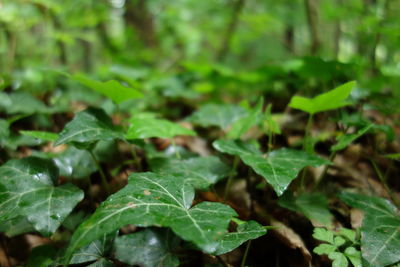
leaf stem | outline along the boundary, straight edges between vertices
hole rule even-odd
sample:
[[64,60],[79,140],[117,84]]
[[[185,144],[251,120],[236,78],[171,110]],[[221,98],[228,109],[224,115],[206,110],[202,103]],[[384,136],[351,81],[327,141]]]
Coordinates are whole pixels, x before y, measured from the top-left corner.
[[[317,180],[314,186],[312,191],[314,191],[318,188],[321,183],[322,179],[323,181],[325,177],[329,168],[332,165],[326,164],[321,174]],[[336,157],[337,151],[332,151],[329,158],[329,161],[333,162],[335,157]]]
[[247,243],[243,258],[242,259],[240,267],[244,267],[247,259],[248,253],[251,245],[251,241],[253,240],[249,240]]
[[303,149],[307,152],[312,153],[314,148],[310,147],[311,141],[311,131],[313,120],[313,114],[310,114],[308,118],[308,119],[305,131],[305,135],[303,141]]
[[136,146],[134,144],[131,150],[131,153],[135,164],[139,172],[140,170],[141,172],[141,161],[136,152],[136,148],[135,150]]
[[229,193],[232,182],[239,162],[239,157],[237,156],[234,157],[233,166],[231,170],[229,175],[228,180],[225,187],[223,199],[224,201],[226,200]]
[[107,181],[107,179],[103,170],[99,162],[94,154],[92,150],[88,150],[95,163],[98,170],[100,174],[102,182],[102,184],[104,188],[108,195],[110,194],[110,189],[109,185]]
[[[386,181],[386,175],[383,175],[381,171],[377,165],[374,160],[370,159],[370,160],[377,175],[380,181],[389,195],[393,203],[400,209],[400,204],[398,200],[390,189]],[[390,166],[389,167],[390,169]]]
[[174,139],[172,138],[171,140],[173,148],[175,152],[176,158],[180,160],[181,158],[180,152],[178,150]]

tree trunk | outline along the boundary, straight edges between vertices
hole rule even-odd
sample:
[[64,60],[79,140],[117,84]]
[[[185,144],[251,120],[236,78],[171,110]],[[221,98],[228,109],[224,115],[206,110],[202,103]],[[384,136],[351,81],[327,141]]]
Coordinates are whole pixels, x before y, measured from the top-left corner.
[[320,41],[318,31],[318,0],[304,0],[305,7],[308,24],[310,34],[311,42],[311,47],[310,49],[311,55],[316,55],[320,49]]
[[146,4],[148,0],[127,0],[126,5],[126,11],[124,15],[126,23],[134,28],[137,33],[139,37],[146,46],[152,48],[157,47],[158,43],[156,37],[153,19],[153,15],[149,12]]
[[232,12],[232,16],[224,36],[219,50],[217,54],[216,59],[219,61],[223,61],[228,53],[230,49],[230,43],[233,36],[235,32],[237,27],[240,14],[245,4],[245,0],[235,0]]

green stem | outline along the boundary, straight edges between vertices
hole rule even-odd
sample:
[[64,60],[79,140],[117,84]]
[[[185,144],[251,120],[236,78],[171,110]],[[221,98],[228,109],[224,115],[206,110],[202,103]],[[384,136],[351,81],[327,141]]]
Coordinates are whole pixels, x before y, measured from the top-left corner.
[[313,114],[310,114],[308,120],[305,131],[305,135],[303,141],[303,149],[310,153],[314,152],[309,150],[314,150],[312,149],[314,148],[310,149],[310,147],[309,147],[311,140],[311,130],[313,119]]
[[383,175],[381,171],[375,162],[376,161],[370,160],[376,173],[378,176],[378,177],[385,189],[388,193],[393,203],[399,208],[400,208],[400,203],[387,184],[386,179],[386,175]]
[[111,191],[110,190],[109,183],[108,185],[107,179],[103,170],[99,162],[94,154],[92,150],[88,150],[95,163],[98,170],[100,174],[102,182],[102,184],[104,188],[108,195],[109,195]]
[[244,267],[245,265],[248,254],[251,244],[252,239],[251,241],[250,239],[247,243],[244,255],[242,259],[240,267]]
[[131,152],[131,153],[133,157],[134,162],[139,172],[140,170],[141,172],[141,162],[139,157],[138,156],[136,152],[135,145],[133,145]]
[[231,170],[229,175],[228,180],[225,187],[223,199],[224,201],[226,200],[229,193],[232,182],[239,162],[239,157],[237,156],[235,156],[232,169]]
[[181,158],[181,156],[178,150],[174,139],[172,137],[171,141],[175,152],[176,158],[180,160]]
[[268,131],[268,145],[267,152],[270,152],[273,146],[273,133],[272,131]]
[[[331,165],[325,165],[325,166],[321,174],[317,180],[315,185],[314,186],[312,191],[315,191],[321,183],[322,179],[323,181],[325,177],[330,166]],[[336,157],[337,151],[332,151],[330,157],[329,156],[329,161],[333,162],[335,157]]]

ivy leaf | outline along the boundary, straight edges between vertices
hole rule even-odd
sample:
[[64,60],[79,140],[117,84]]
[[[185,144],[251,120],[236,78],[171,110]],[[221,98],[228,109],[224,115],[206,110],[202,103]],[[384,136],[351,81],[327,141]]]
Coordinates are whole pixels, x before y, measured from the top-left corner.
[[129,179],[128,185],[104,201],[94,214],[79,226],[72,237],[67,253],[66,265],[69,261],[69,258],[75,250],[97,239],[102,235],[115,230],[127,224],[132,224],[145,227],[153,225],[169,227],[182,239],[192,242],[205,252],[210,253],[214,252],[218,245],[218,239],[223,237],[231,218],[237,214],[230,207],[220,203],[203,202],[191,207],[194,196],[194,188],[188,184],[179,176],[167,175],[152,173],[132,173]]
[[113,124],[111,119],[103,110],[91,107],[83,111],[76,113],[74,119],[67,124],[59,135],[59,138],[55,141],[54,145],[57,146],[66,143],[80,144],[81,145],[92,144],[100,140],[110,140],[120,138],[122,138],[122,134],[118,132],[116,128]]
[[151,167],[152,171],[159,173],[171,174],[177,176],[181,176],[185,178],[185,182],[189,183],[196,189],[207,189],[210,185],[214,184],[229,174],[230,168],[216,157],[212,156],[208,157],[197,157],[183,160],[179,160],[171,158],[155,158],[151,159],[149,163]]
[[79,74],[72,76],[74,80],[78,81],[82,84],[103,95],[109,98],[118,104],[127,100],[139,98],[143,98],[143,94],[139,91],[132,88],[125,87],[115,80],[111,80],[106,82],[101,82],[90,79],[83,75]]
[[364,211],[364,217],[361,229],[361,249],[362,257],[365,259],[369,266],[385,266],[396,263],[400,260],[400,255],[399,251],[400,245],[400,221],[399,210],[391,203],[387,200],[382,198],[346,192],[339,194],[340,199],[350,206]]
[[48,245],[43,245],[33,248],[28,261],[27,267],[46,267],[51,266],[52,262],[53,263],[57,253],[56,249],[52,246]]
[[204,126],[202,127],[217,126],[221,128],[221,129],[225,129],[240,118],[247,116],[247,111],[243,108],[239,106],[232,105],[226,104],[207,104],[202,106],[195,112],[190,116],[189,116],[187,120],[197,125]]
[[29,92],[19,91],[8,94],[0,92],[0,110],[4,110],[8,114],[16,114],[21,113],[25,114],[42,113],[48,113],[52,110],[45,105],[38,99],[33,96]]
[[258,223],[254,221],[249,221],[242,224],[238,225],[236,232],[231,232],[226,234],[222,239],[217,249],[213,254],[218,255],[227,253],[238,247],[245,242],[251,239],[255,239],[265,234],[266,234],[267,230],[263,226]]
[[23,216],[19,216],[14,218],[13,218],[3,222],[0,225],[0,232],[4,232],[8,237],[13,237],[19,235],[23,233],[31,232],[35,231],[34,227],[32,225],[27,219],[27,218]]
[[348,265],[348,261],[344,254],[340,252],[332,252],[328,255],[329,259],[333,260],[332,265],[332,267],[347,267]]
[[92,242],[86,246],[81,248],[74,253],[70,262],[70,264],[77,264],[90,262],[99,260],[106,257],[113,247],[113,243],[116,236],[116,232],[111,234],[107,234],[99,239]]
[[319,95],[313,98],[309,98],[298,96],[293,96],[289,104],[290,107],[301,110],[310,114],[314,114],[320,112],[335,109],[351,104],[349,101],[346,101],[352,90],[356,85],[356,81],[351,81],[340,86],[328,92]]
[[294,197],[290,192],[286,192],[283,196],[279,198],[278,203],[281,206],[290,210],[302,213],[305,216],[312,221],[316,221],[321,224],[326,225],[331,224],[332,217],[333,217],[328,208],[328,201],[325,195],[318,193],[304,193],[298,196],[299,197]]
[[22,130],[19,132],[23,135],[29,136],[32,137],[46,141],[54,141],[59,138],[58,134],[50,132],[40,131],[26,131]]
[[52,235],[62,222],[72,210],[77,203],[83,199],[83,192],[72,184],[66,184],[56,187],[52,186],[57,179],[58,171],[54,163],[50,160],[33,157],[28,157],[18,160],[10,160],[0,168],[0,198],[1,202],[0,207],[0,222],[5,222],[19,217],[23,217],[27,219],[37,231],[46,236]]
[[338,143],[331,147],[331,151],[338,151],[343,149],[370,130],[374,125],[373,124],[369,124],[358,131],[357,133],[351,134],[342,135],[337,138],[338,142]]
[[87,267],[115,267],[115,265],[110,261],[104,258],[102,258],[98,260],[91,264],[86,266]]
[[171,266],[169,267],[179,266],[179,259],[173,254],[173,250],[179,245],[180,241],[169,229],[145,229],[136,233],[134,233],[117,237],[114,244],[115,258],[124,263],[131,265],[138,265],[146,267]]
[[265,158],[261,152],[256,150],[253,146],[244,144],[246,143],[230,140],[218,140],[213,143],[214,148],[222,152],[239,156],[244,163],[249,166],[258,174],[265,178],[268,183],[271,184],[278,196],[282,195],[289,185],[296,177],[300,170],[307,166],[311,166],[315,167],[321,165],[330,163],[329,162],[317,156],[309,154],[303,151],[293,150],[284,148],[270,152]]
[[85,150],[78,149],[70,145],[64,152],[54,158],[53,159],[60,171],[61,176],[69,177],[77,179],[85,178],[96,171],[98,170],[95,163],[89,152]]
[[126,135],[126,139],[141,139],[154,137],[165,138],[173,138],[174,136],[183,135],[195,136],[196,134],[195,132],[180,125],[167,120],[160,119],[149,117],[135,117],[130,120],[131,124]]
[[233,139],[238,139],[249,130],[252,126],[256,125],[259,121],[259,116],[261,115],[263,106],[263,99],[261,98],[258,102],[255,108],[246,116],[240,118],[235,122],[234,122],[230,131],[228,132],[227,137]]

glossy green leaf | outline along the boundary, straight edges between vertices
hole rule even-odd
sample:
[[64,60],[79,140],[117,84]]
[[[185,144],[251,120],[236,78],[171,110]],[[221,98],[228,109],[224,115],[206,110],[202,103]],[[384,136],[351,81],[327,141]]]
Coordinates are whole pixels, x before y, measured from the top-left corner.
[[293,96],[289,104],[290,107],[301,110],[310,114],[314,114],[320,112],[339,108],[350,104],[350,102],[346,101],[351,92],[356,85],[356,82],[352,81],[344,84],[328,92],[319,95],[313,98],[309,98],[298,96]]
[[391,203],[387,200],[382,198],[346,192],[342,192],[339,196],[345,203],[353,207],[364,211],[364,217],[361,229],[361,247],[362,257],[365,259],[369,266],[386,266],[400,261],[400,211]]
[[247,132],[250,128],[259,123],[259,118],[262,112],[263,104],[263,99],[261,98],[258,102],[256,106],[251,111],[248,115],[240,118],[232,124],[232,129],[228,132],[227,137],[233,139],[238,139]]
[[147,117],[146,118],[140,117],[130,119],[131,124],[126,135],[126,139],[141,139],[154,137],[165,138],[173,138],[174,136],[183,135],[195,136],[196,134],[195,132],[180,125],[167,120]]
[[214,184],[228,175],[230,171],[230,168],[216,157],[212,156],[208,157],[198,157],[181,160],[175,159],[170,157],[168,158],[154,158],[150,160],[151,170],[158,173],[171,174],[177,176],[182,176],[186,182],[191,184],[194,188],[199,189],[207,189],[210,185]]
[[66,124],[64,128],[60,134],[58,139],[54,143],[55,146],[62,144],[69,143],[74,143],[83,144],[94,143],[101,140],[110,140],[120,138],[122,138],[122,134],[118,132],[116,128],[113,124],[111,119],[103,110],[95,108],[89,108],[85,110],[77,113],[76,114],[73,120]]
[[50,132],[38,131],[25,131],[23,130],[19,132],[23,135],[24,135],[47,141],[54,141],[59,138],[58,134]]
[[194,196],[194,188],[178,176],[166,175],[151,173],[132,173],[129,179],[128,185],[104,201],[91,217],[81,224],[75,232],[71,240],[67,253],[68,260],[75,250],[97,239],[102,235],[115,230],[125,225],[130,224],[141,226],[149,226],[153,225],[170,227],[181,239],[193,242],[201,249],[208,253],[214,252],[218,245],[218,239],[223,236],[231,219],[236,213],[230,207],[220,203],[203,202],[191,207]]
[[179,266],[179,259],[175,256],[173,252],[180,243],[180,239],[175,236],[169,229],[150,229],[148,228],[136,233],[125,235],[117,237],[114,244],[115,258],[124,263],[131,265],[137,265],[145,267],[153,267],[166,266],[170,267]]
[[298,196],[299,197],[295,197],[290,193],[286,192],[281,198],[279,198],[278,204],[283,207],[301,213],[309,219],[317,222],[324,225],[330,225],[333,217],[328,208],[328,201],[325,195],[318,193],[304,193]]
[[89,177],[93,173],[97,171],[97,168],[95,163],[89,152],[85,150],[78,149],[70,145],[64,152],[60,154],[53,158],[54,161],[60,171],[61,176],[69,177],[79,179]]
[[371,125],[368,125],[359,130],[357,133],[351,134],[342,135],[337,138],[338,143],[331,147],[331,151],[337,151],[341,150],[345,148],[350,144],[363,135],[369,131],[373,126],[373,124],[369,124]]
[[8,94],[0,92],[0,110],[4,110],[8,114],[14,114],[21,113],[25,114],[42,113],[46,113],[51,112],[51,109],[45,105],[38,99],[33,96],[29,92],[19,91]]
[[32,225],[25,216],[19,216],[14,218],[1,222],[0,227],[0,232],[2,232],[9,237],[17,236],[18,235],[24,233],[36,231]]
[[219,151],[233,155],[239,156],[244,163],[249,166],[258,174],[265,178],[268,183],[273,187],[278,196],[282,195],[291,182],[304,167],[309,166],[315,167],[325,164],[329,164],[329,161],[323,159],[317,156],[309,154],[303,151],[293,150],[285,148],[273,151],[264,156],[252,146],[239,141],[227,140],[218,140],[213,143],[213,146]]
[[87,245],[77,250],[73,255],[71,259],[70,264],[77,264],[100,260],[101,258],[105,258],[111,252],[116,234],[112,233],[112,234],[105,235],[99,239],[94,241]]
[[56,249],[52,246],[48,245],[43,245],[33,248],[28,261],[27,267],[46,267],[51,266],[52,262],[53,263],[57,253]]
[[213,126],[217,126],[221,128],[221,129],[225,129],[240,118],[247,116],[248,112],[240,106],[225,104],[207,104],[202,106],[188,118],[189,121],[197,125],[205,127]]
[[110,261],[104,258],[102,258],[98,260],[91,264],[86,266],[87,267],[115,267],[115,265]]
[[109,98],[118,104],[127,100],[139,98],[143,98],[143,94],[139,91],[135,89],[126,87],[122,85],[118,82],[114,80],[112,80],[105,82],[101,82],[90,79],[83,75],[78,74],[73,76],[73,79],[77,80],[82,84],[103,95]]
[[56,187],[52,186],[57,182],[58,171],[53,161],[34,157],[29,157],[18,160],[10,160],[0,168],[0,204],[0,220],[2,223],[20,217],[24,217],[31,223],[33,227],[43,235],[48,236],[54,232],[79,201],[83,200],[83,192],[76,187],[70,184],[66,184]]
[[249,221],[239,225],[238,226],[235,232],[231,232],[226,234],[222,239],[217,249],[213,254],[218,255],[223,254],[229,252],[238,247],[245,242],[252,239],[255,239],[265,234],[266,234],[267,230],[263,226],[258,223],[254,221]]

